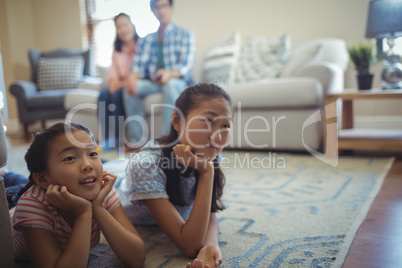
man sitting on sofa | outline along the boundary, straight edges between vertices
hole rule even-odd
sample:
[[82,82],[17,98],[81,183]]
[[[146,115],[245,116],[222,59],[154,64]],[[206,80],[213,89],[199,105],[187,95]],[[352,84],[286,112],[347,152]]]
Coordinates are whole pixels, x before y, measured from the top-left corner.
[[156,93],[162,93],[163,98],[162,119],[162,134],[166,134],[169,130],[173,109],[171,108],[180,94],[188,85],[193,83],[191,72],[194,63],[195,51],[195,39],[192,33],[172,23],[172,17],[173,11],[172,0],[151,0],[150,4],[152,12],[158,20],[160,24],[158,31],[150,34],[139,41],[137,51],[130,75],[129,82],[123,96],[125,110],[127,117],[128,132],[130,136],[130,143],[127,148],[135,149],[143,145],[147,138],[143,136],[143,127],[139,121],[137,116],[145,119],[145,113],[142,101],[146,96]]

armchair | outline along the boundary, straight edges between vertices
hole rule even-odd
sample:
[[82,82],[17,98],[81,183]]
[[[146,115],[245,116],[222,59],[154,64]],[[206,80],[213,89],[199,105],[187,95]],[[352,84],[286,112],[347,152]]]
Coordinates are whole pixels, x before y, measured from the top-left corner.
[[42,121],[42,127],[45,127],[45,120],[52,119],[64,119],[68,111],[65,107],[65,100],[66,94],[72,90],[79,88],[84,88],[90,84],[102,84],[101,79],[94,81],[94,77],[91,77],[91,71],[90,64],[91,54],[90,50],[82,50],[67,48],[63,48],[48,52],[41,52],[34,48],[30,48],[28,55],[30,60],[31,74],[30,81],[16,81],[10,85],[10,92],[16,97],[18,110],[19,121],[23,124],[25,137],[29,138],[28,126],[36,121]]

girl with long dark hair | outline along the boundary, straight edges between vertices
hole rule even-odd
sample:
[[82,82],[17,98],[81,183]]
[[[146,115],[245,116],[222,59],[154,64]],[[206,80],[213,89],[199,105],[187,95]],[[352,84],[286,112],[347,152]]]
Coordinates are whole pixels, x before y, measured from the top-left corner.
[[225,178],[219,166],[218,156],[229,140],[229,132],[232,122],[232,114],[231,101],[227,93],[218,86],[211,84],[197,84],[184,90],[177,100],[171,121],[171,128],[168,134],[159,139],[148,142],[138,153],[134,154],[127,168],[127,177],[119,183],[118,190],[122,198],[122,204],[131,221],[135,224],[151,225],[156,223],[188,258],[196,258],[192,264],[197,267],[217,267],[222,261],[221,251],[218,245],[218,236],[219,230],[216,212],[224,209],[221,199]]
[[123,91],[126,85],[128,76],[136,53],[136,45],[139,37],[138,36],[134,25],[127,14],[123,13],[119,13],[114,19],[116,30],[116,37],[114,43],[114,50],[112,56],[112,62],[107,79],[107,86],[101,90],[98,101],[98,111],[102,132],[103,141],[99,144],[105,151],[118,147],[121,140],[119,136],[125,134],[120,132],[121,126],[119,122],[123,122],[125,118],[125,114],[123,104]]

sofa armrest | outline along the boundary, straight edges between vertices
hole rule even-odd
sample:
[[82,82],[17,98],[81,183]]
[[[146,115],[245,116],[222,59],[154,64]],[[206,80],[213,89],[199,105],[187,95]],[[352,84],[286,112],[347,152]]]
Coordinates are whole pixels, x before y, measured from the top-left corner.
[[77,86],[78,89],[88,89],[93,90],[100,91],[103,85],[103,79],[99,77],[85,76],[84,76]]
[[15,95],[18,100],[22,99],[21,100],[33,95],[37,93],[37,87],[33,82],[29,81],[15,81],[17,82],[13,82],[10,86],[10,92],[14,95]]
[[336,64],[329,62],[321,62],[317,63],[313,63],[304,65],[300,70],[295,73],[295,76],[300,77],[311,77],[315,78],[320,81],[323,87],[324,94],[332,93],[336,93],[343,92],[344,86],[344,74],[341,68]]

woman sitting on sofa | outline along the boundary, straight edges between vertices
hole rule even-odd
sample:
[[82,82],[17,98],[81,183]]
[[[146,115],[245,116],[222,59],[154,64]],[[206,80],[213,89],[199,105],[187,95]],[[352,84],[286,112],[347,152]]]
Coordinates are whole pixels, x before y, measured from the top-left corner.
[[135,28],[128,15],[124,13],[119,13],[114,19],[116,30],[116,38],[114,44],[114,50],[112,56],[112,63],[107,80],[107,86],[102,89],[99,96],[98,105],[98,113],[103,135],[103,140],[100,144],[103,150],[109,150],[119,146],[119,118],[124,118],[123,98],[122,98],[125,85],[136,51],[136,45],[138,38]]

